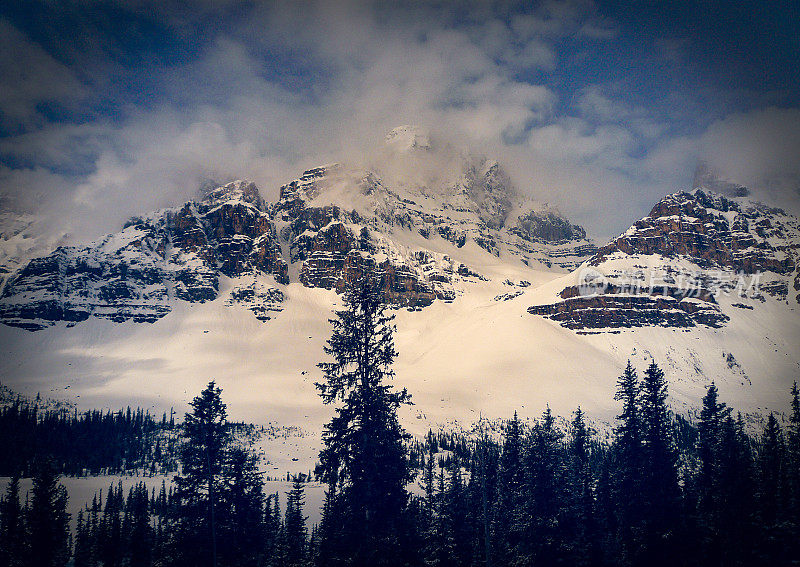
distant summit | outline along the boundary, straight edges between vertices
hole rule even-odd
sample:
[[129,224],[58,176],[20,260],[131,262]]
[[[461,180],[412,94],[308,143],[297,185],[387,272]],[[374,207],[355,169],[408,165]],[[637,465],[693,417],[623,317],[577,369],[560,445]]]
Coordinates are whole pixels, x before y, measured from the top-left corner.
[[712,168],[705,162],[700,162],[695,170],[692,188],[695,190],[699,189],[713,192],[728,197],[743,197],[747,196],[751,193],[748,188],[742,185],[723,178],[720,173]]
[[[198,304],[221,299],[226,306],[246,306],[261,322],[274,318],[283,310],[287,284],[298,282],[305,287],[340,291],[366,271],[379,272],[386,302],[416,310],[438,301],[450,302],[466,292],[473,280],[485,281],[475,264],[500,262],[518,269],[570,270],[589,258],[597,250],[582,228],[572,224],[557,211],[522,197],[496,161],[452,152],[453,158],[441,160],[430,147],[428,136],[414,126],[402,126],[387,134],[387,144],[400,150],[402,164],[413,178],[387,178],[372,170],[331,163],[305,171],[299,178],[282,185],[278,202],[266,203],[253,181],[237,180],[222,184],[204,183],[196,200],[131,219],[120,231],[83,247],[62,246],[29,261],[9,262],[0,299],[0,323],[33,331],[61,324],[72,326],[92,317],[118,322],[153,323],[184,303]],[[412,175],[426,166],[431,175],[416,179]]]
[[431,148],[430,137],[428,133],[418,126],[412,125],[403,125],[395,128],[386,134],[384,139],[387,144],[400,151],[409,151],[417,149],[426,150]]

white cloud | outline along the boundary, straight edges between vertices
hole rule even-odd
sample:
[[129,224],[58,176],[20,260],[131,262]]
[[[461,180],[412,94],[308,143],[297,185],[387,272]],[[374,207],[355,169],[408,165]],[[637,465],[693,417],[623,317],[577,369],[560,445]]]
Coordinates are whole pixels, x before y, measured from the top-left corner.
[[[51,94],[41,88],[43,68],[59,83],[52,97],[72,104],[86,96],[86,89],[67,68],[25,39],[18,45],[36,71],[26,88],[0,99],[0,110],[42,126],[0,141],[0,154],[27,166],[0,170],[0,192],[27,194],[60,212],[53,222],[68,222],[76,238],[87,239],[115,229],[128,217],[192,197],[202,179],[252,178],[268,199],[275,199],[278,187],[308,167],[335,160],[367,160],[388,129],[412,122],[428,127],[436,137],[472,147],[503,162],[521,189],[559,206],[601,239],[616,234],[644,213],[663,194],[685,188],[699,159],[771,187],[790,187],[797,175],[797,111],[772,110],[729,118],[712,125],[705,134],[665,137],[666,127],[642,108],[627,103],[621,90],[604,84],[579,90],[573,105],[576,116],[567,116],[552,86],[520,79],[520,70],[550,71],[559,65],[558,41],[566,37],[594,36],[591,41],[613,37],[614,23],[597,18],[592,2],[542,3],[533,14],[502,19],[491,13],[462,25],[433,17],[423,8],[388,14],[359,3],[256,3],[240,25],[226,28],[192,60],[151,69],[159,103],[127,107],[116,121],[101,118],[82,123],[46,124],[36,113],[36,102]],[[273,56],[299,66],[273,73]],[[212,16],[219,7],[211,3],[204,7]]]
[[703,159],[727,177],[748,187],[768,200],[797,210],[800,186],[800,109],[784,109],[771,107],[750,112],[733,114],[712,124],[699,140],[699,150]]

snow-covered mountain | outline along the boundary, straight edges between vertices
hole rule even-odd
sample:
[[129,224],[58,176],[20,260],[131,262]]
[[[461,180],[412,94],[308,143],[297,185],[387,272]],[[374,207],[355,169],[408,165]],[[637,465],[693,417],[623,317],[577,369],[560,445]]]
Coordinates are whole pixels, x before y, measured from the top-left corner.
[[[387,302],[413,308],[428,306],[435,300],[451,301],[463,290],[458,281],[481,276],[468,265],[454,260],[453,255],[436,251],[440,240],[458,249],[479,248],[496,257],[515,258],[526,264],[572,268],[597,250],[582,230],[551,209],[521,198],[497,163],[482,159],[464,158],[455,177],[444,184],[432,185],[398,183],[390,188],[375,172],[333,164],[306,171],[301,177],[281,187],[279,202],[265,204],[256,185],[243,180],[216,187],[181,207],[164,210],[131,219],[120,232],[83,247],[60,247],[48,255],[30,261],[9,277],[0,301],[0,322],[34,331],[62,322],[72,326],[91,317],[151,323],[169,313],[177,301],[201,303],[220,297],[220,277],[239,278],[225,299],[228,304],[244,303],[263,321],[282,309],[283,295],[280,286],[297,281],[308,287],[343,290],[347,282],[366,270],[380,271]],[[429,150],[431,144],[412,131],[397,128],[387,136],[387,145],[395,151]]]
[[701,325],[715,328],[724,327],[739,310],[757,310],[770,297],[795,308],[800,301],[800,222],[780,209],[772,208],[744,197],[730,198],[697,189],[667,196],[655,205],[648,216],[638,221],[624,233],[600,249],[584,268],[569,277],[553,303],[530,307],[529,312],[550,318],[569,328],[598,330],[641,326],[690,327]]
[[313,386],[332,311],[342,304],[338,291],[367,268],[381,273],[385,299],[397,309],[397,380],[413,394],[416,405],[406,410],[405,421],[413,432],[454,418],[466,423],[483,416],[537,415],[546,403],[564,415],[579,405],[603,419],[614,415],[613,389],[616,377],[628,358],[641,367],[654,358],[665,368],[676,410],[696,406],[706,385],[715,380],[729,402],[745,411],[784,407],[789,386],[800,370],[799,264],[800,226],[796,218],[743,197],[727,198],[702,190],[668,196],[623,234],[599,249],[555,208],[524,198],[495,161],[436,146],[419,128],[402,127],[392,131],[371,165],[331,164],[312,169],[281,187],[277,202],[265,203],[256,185],[242,180],[207,188],[194,201],[132,219],[120,231],[81,248],[63,246],[10,270],[0,301],[0,380],[25,393],[70,394],[87,406],[136,403],[181,407],[210,377],[219,380],[234,416],[256,420],[271,419],[313,427],[327,416]]
[[11,205],[0,198],[0,294],[4,288],[7,278],[33,258],[47,254],[66,239],[66,235],[62,233],[56,235],[48,234],[42,229],[45,219],[34,214],[16,211]]

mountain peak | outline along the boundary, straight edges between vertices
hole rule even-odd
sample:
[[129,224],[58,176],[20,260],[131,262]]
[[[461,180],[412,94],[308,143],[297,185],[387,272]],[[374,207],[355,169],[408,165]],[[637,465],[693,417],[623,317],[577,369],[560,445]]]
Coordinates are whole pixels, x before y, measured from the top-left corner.
[[429,134],[423,129],[415,125],[403,125],[395,128],[388,132],[384,139],[386,144],[402,152],[407,152],[416,149],[430,150],[431,146]]
[[231,201],[240,201],[254,206],[260,210],[264,209],[264,202],[260,194],[258,187],[253,182],[246,180],[236,180],[226,184],[218,186],[210,190],[203,191],[202,201],[209,206],[216,206]]
[[704,190],[713,192],[728,197],[742,197],[747,196],[751,193],[748,188],[740,184],[724,178],[721,173],[713,169],[706,162],[700,162],[695,171],[692,186],[694,190]]

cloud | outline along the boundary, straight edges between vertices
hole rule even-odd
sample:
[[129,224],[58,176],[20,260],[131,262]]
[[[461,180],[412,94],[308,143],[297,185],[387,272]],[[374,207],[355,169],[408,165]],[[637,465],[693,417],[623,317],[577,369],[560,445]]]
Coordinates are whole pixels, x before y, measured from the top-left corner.
[[[788,209],[796,214],[800,213],[800,109],[768,107],[744,112],[732,113],[709,124],[707,128],[695,135],[677,137],[666,140],[648,154],[642,165],[653,177],[667,177],[677,171],[686,172],[695,169],[701,163],[725,181],[747,187],[751,192],[753,198]],[[689,189],[689,178],[685,176],[686,184],[680,189]]]
[[749,188],[766,200],[797,210],[800,184],[800,109],[770,107],[744,113],[735,113],[711,124],[698,141],[700,155],[709,165],[723,173],[726,177]]
[[[797,147],[794,111],[773,109],[720,117],[705,91],[703,108],[681,91],[657,92],[674,106],[671,116],[654,110],[646,93],[632,91],[626,82],[602,81],[603,69],[626,30],[590,1],[543,2],[524,10],[511,3],[418,3],[400,8],[383,2],[199,2],[191,13],[177,3],[126,2],[113,4],[125,18],[135,20],[143,36],[128,44],[117,20],[81,28],[88,37],[58,36],[57,48],[36,43],[8,21],[0,24],[12,52],[0,51],[0,71],[9,68],[20,79],[0,96],[1,127],[14,130],[0,140],[0,193],[18,194],[20,201],[43,203],[56,225],[68,225],[76,240],[85,240],[116,229],[128,217],[192,197],[203,179],[253,178],[268,199],[276,199],[278,187],[306,169],[333,160],[369,161],[386,131],[400,124],[421,124],[435,137],[499,159],[522,191],[559,206],[601,239],[621,231],[665,193],[688,187],[698,159],[771,187],[790,187],[796,174],[790,154]],[[46,113],[49,104],[77,110],[71,114]],[[92,73],[78,73],[91,60]],[[680,116],[680,129],[669,119]],[[96,51],[76,56],[96,44]]]

